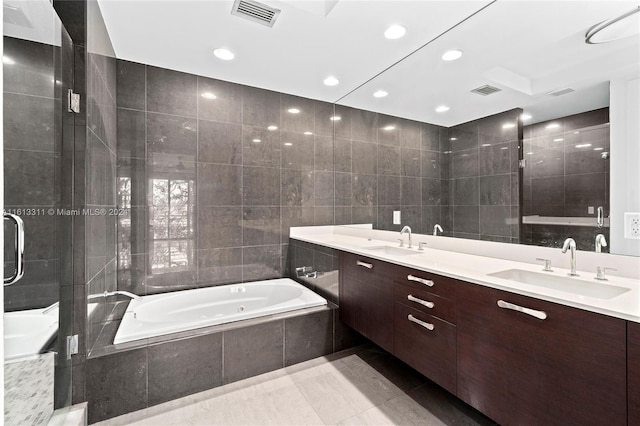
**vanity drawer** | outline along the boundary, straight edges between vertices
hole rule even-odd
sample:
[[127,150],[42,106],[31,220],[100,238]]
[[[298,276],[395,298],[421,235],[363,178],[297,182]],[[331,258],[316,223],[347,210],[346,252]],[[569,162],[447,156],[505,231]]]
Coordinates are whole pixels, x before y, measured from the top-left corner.
[[394,269],[394,281],[405,284],[413,288],[419,289],[423,289],[431,293],[450,299],[455,299],[455,294],[456,280],[454,279],[434,274],[400,266],[396,266]]
[[351,253],[343,252],[341,258],[341,272],[347,277],[354,277],[361,279],[368,276],[372,276],[392,278],[395,266],[386,262]]
[[[394,355],[408,364],[455,395],[456,389],[456,327],[444,321],[408,307],[395,301],[394,306]],[[422,321],[422,325],[413,321]]]
[[394,282],[394,300],[407,306],[426,314],[435,316],[448,322],[455,324],[455,307],[453,301],[429,292],[422,288],[415,288],[418,286],[412,286]]

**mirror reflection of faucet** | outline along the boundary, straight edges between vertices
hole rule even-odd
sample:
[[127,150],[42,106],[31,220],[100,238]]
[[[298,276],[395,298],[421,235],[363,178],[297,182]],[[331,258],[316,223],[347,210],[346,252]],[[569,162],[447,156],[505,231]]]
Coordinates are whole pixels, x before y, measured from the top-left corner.
[[401,236],[405,234],[406,232],[408,235],[408,248],[412,248],[411,229],[409,226],[404,226],[400,232]]
[[602,247],[607,247],[607,242],[605,236],[602,234],[597,234],[595,238],[595,250],[598,254],[602,252]]
[[443,232],[443,228],[438,224],[435,224],[433,230],[433,236],[437,236],[438,234],[438,230],[441,234]]

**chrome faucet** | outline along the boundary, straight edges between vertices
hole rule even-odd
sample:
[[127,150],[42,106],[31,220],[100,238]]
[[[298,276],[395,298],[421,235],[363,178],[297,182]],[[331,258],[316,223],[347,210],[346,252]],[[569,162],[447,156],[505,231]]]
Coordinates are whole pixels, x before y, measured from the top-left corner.
[[433,236],[437,236],[438,234],[438,230],[441,234],[443,231],[442,227],[438,224],[436,224],[433,229]]
[[126,291],[117,291],[109,292],[105,291],[103,294],[104,297],[107,297],[116,295],[120,295],[125,296],[138,301],[143,301],[142,297]]
[[412,248],[411,232],[412,232],[410,227],[408,226],[404,226],[400,232],[401,236],[406,233],[408,233],[408,248]]
[[602,247],[607,247],[607,242],[604,235],[602,234],[597,234],[595,238],[595,250],[598,254],[602,252]]
[[570,250],[570,273],[567,274],[570,276],[579,276],[576,272],[576,244],[574,238],[567,238],[564,242],[561,250],[563,254]]

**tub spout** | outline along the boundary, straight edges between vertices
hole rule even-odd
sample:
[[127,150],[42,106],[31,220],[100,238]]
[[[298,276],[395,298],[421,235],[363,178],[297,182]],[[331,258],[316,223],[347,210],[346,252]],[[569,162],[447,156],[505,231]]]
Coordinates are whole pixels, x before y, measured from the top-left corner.
[[117,291],[109,292],[105,291],[104,293],[104,297],[107,297],[116,295],[120,295],[125,296],[138,301],[142,301],[142,297],[126,291]]

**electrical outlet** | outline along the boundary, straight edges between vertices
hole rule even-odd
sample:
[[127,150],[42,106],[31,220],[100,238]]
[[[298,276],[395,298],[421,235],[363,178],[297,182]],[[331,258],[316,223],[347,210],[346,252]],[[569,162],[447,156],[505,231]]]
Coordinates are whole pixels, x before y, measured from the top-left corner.
[[640,239],[640,213],[630,212],[626,212],[624,215],[624,237],[627,239]]

